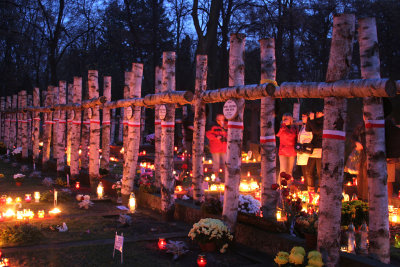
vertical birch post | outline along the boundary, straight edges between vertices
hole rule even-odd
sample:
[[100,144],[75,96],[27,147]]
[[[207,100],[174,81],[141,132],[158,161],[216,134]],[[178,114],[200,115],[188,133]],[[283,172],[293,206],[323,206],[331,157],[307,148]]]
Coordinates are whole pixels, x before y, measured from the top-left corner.
[[[11,127],[11,149],[13,149],[17,144],[17,114],[15,113],[12,114]],[[12,100],[12,109],[16,109],[18,105],[18,95],[16,94],[14,94]]]
[[[115,138],[116,122],[116,118],[117,120],[116,113],[116,109],[112,109],[111,112],[111,127],[110,140],[110,144],[115,144]],[[110,100],[111,102],[111,97]]]
[[[58,116],[59,114],[58,122],[58,126],[56,134],[57,138],[56,144],[53,146],[57,147],[57,172],[64,172],[65,164],[65,153],[66,135],[65,130],[66,132],[66,113],[68,113],[64,110],[60,110]],[[66,104],[66,85],[67,87],[66,81],[59,81],[59,104]]]
[[[57,145],[58,137],[58,130],[59,124],[60,110],[57,110],[53,112],[53,122],[52,137],[53,159],[57,161],[55,162],[58,162],[58,158],[59,154],[58,150],[59,146]],[[53,105],[55,105],[59,104],[59,87],[53,87]]]
[[[123,108],[122,119],[123,117],[122,125],[123,133],[123,139],[122,137],[124,151],[123,156],[124,162],[126,161],[126,157],[128,148],[128,144],[127,139],[129,129],[127,115],[127,111],[129,108],[125,107],[127,108]],[[124,91],[123,93],[124,99],[130,98],[131,92],[133,92],[133,86],[132,82],[133,78],[133,73],[131,72],[125,72],[125,82]],[[121,111],[122,113],[122,108]]]
[[[122,202],[124,205],[128,204],[130,194],[133,190],[134,181],[138,157],[139,148],[140,140],[140,131],[141,109],[138,105],[134,107],[126,107],[124,113],[128,128],[126,138],[124,135],[124,145],[126,144],[127,150],[126,148],[123,170],[123,175],[121,192]],[[129,81],[130,95],[129,97],[133,98],[137,98],[141,97],[141,88],[143,72],[143,64],[133,63],[132,68],[132,72],[130,72],[128,80]]]
[[[161,160],[160,158],[161,144],[161,121],[159,115],[159,109],[160,105],[155,105],[155,139],[154,137],[155,145],[155,164],[154,162],[155,168],[155,186],[158,188],[162,187],[161,186],[161,168],[160,164]],[[162,90],[162,68],[158,66],[156,66],[155,71],[155,92],[156,94],[161,92]]]
[[144,138],[143,138],[145,130],[146,114],[146,107],[142,107],[141,109],[140,126],[140,143],[142,146],[143,142]]
[[[72,120],[71,131],[71,154],[70,169],[71,179],[77,179],[79,175],[79,148],[80,144],[81,126],[81,119],[82,113],[79,109],[74,111],[69,111],[69,119]],[[72,93],[73,97],[72,102],[75,103],[80,104],[82,100],[82,77],[74,77],[73,84]]]
[[[342,98],[329,97],[324,99],[324,119],[322,149],[323,153],[322,160],[322,171],[320,185],[320,207],[318,225],[318,249],[322,254],[324,262],[327,266],[338,266],[340,245],[340,226],[342,202],[342,191],[344,160],[345,138],[346,105],[347,101]],[[332,38],[328,68],[326,78],[327,82],[331,82],[347,78],[349,72],[351,63],[355,25],[355,16],[351,14],[334,15]]]
[[[28,141],[28,151],[33,151],[32,146],[33,143],[32,142],[33,131],[32,128],[32,118],[33,112],[28,112],[27,115],[27,124],[28,130],[27,128],[28,133],[28,137],[27,135]],[[32,95],[27,95],[27,106],[32,106],[33,100],[33,99]]]
[[[387,170],[385,150],[385,126],[382,98],[370,97],[363,98],[363,112],[365,119],[366,137],[367,173],[368,181],[369,197],[368,201],[369,205],[369,253],[375,258],[384,263],[390,263],[390,246],[388,212]],[[380,64],[378,42],[375,18],[359,19],[359,35],[361,75],[363,79],[380,79]]]
[[192,153],[193,175],[193,182],[194,188],[193,195],[193,199],[195,203],[199,203],[204,202],[204,190],[203,186],[204,176],[203,164],[204,148],[205,124],[206,124],[206,108],[204,104],[201,99],[201,95],[207,88],[207,55],[197,55],[196,60],[196,70],[195,91],[194,104],[195,112],[194,119],[193,142],[193,152],[188,150],[188,153]]
[[[52,113],[44,113],[44,125],[43,138],[42,159],[42,168],[45,169],[50,158],[51,145],[52,133],[52,126],[54,122],[52,120]],[[48,86],[48,88],[45,100],[45,106],[49,106],[53,104],[53,86]]]
[[[40,124],[40,113],[38,112],[33,112],[32,117],[33,117],[32,128],[32,142],[33,142],[32,146],[33,156],[33,160],[35,164],[39,163],[39,144]],[[40,106],[40,92],[38,87],[33,88],[33,106],[37,107]]]
[[[103,108],[102,113],[103,111],[102,132],[102,156],[100,164],[100,168],[109,171],[110,146],[110,109],[106,108]],[[104,79],[103,90],[103,94],[107,99],[107,101],[111,101],[111,76],[105,76]]]
[[[89,142],[90,120],[89,118],[88,109],[84,109],[82,113],[83,118],[82,119],[81,142],[80,169],[84,172],[86,173],[88,171],[89,159],[88,155],[89,149],[88,150]],[[87,90],[84,94],[84,100],[88,99],[88,93]]]
[[[90,139],[89,172],[90,184],[92,192],[96,192],[97,185],[99,176],[99,168],[100,164],[99,159],[100,137],[100,114],[99,107],[98,106],[91,108],[91,113],[89,117],[90,121]],[[99,97],[98,72],[97,70],[88,70],[88,81],[89,99],[91,99]]]
[[[21,137],[22,128],[22,122],[21,124],[22,117],[22,113],[18,112],[17,114],[16,112],[16,147],[22,147],[22,140],[21,142],[22,136]],[[21,92],[23,91],[19,91],[17,95],[17,107],[20,108],[22,107],[21,100],[22,99]]]
[[[268,97],[261,98],[260,127],[261,164],[261,208],[264,219],[265,218],[274,220],[275,218],[278,195],[276,191],[271,189],[271,186],[277,182],[276,175],[276,148],[274,124],[275,118],[275,99]],[[275,41],[273,38],[260,39],[261,79],[261,83],[269,82],[267,80],[275,81],[276,77]]]
[[[11,149],[11,134],[10,136],[11,130],[11,114],[7,113],[5,117],[5,133],[4,131],[5,137],[5,143],[8,150]],[[12,102],[12,98],[11,96],[7,96],[6,99],[6,103],[5,108],[10,110]]]
[[[166,112],[165,117],[161,122],[161,135],[160,150],[161,188],[161,211],[164,220],[173,220],[175,205],[174,194],[174,177],[173,173],[174,139],[175,117],[175,104],[165,104]],[[163,52],[163,59],[162,88],[162,92],[168,92],[175,91],[175,64],[176,56],[175,52]]]
[[[245,101],[244,99],[232,99],[237,109],[236,115],[228,119],[227,148],[226,158],[225,187],[224,199],[222,216],[224,220],[234,233],[237,219],[239,195],[239,189],[241,169],[241,156],[243,136],[243,117]],[[230,41],[229,68],[229,86],[237,86],[244,85],[244,77],[245,67],[244,63],[245,45],[245,34],[231,34]]]
[[[67,114],[67,132],[66,143],[67,151],[67,165],[70,166],[71,156],[72,129],[73,118],[75,113],[75,111],[68,111]],[[68,85],[68,94],[67,103],[73,103],[73,83],[69,84]]]
[[[23,159],[27,159],[28,157],[28,134],[27,115],[29,115],[25,112],[21,113],[20,114],[20,119],[19,123],[21,126],[21,132],[18,134],[21,136],[22,158]],[[25,108],[27,105],[27,92],[28,91],[24,90],[20,92],[20,104],[21,108]]]
[[123,142],[123,124],[124,112],[123,108],[120,108],[120,113],[118,117],[119,124],[118,125],[118,142]]

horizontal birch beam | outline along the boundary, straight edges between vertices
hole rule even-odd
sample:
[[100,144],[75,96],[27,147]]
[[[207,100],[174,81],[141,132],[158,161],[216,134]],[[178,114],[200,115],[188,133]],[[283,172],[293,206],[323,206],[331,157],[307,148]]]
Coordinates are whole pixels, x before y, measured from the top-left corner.
[[223,102],[228,100],[232,98],[240,98],[248,100],[254,100],[273,95],[276,89],[275,86],[267,84],[255,84],[251,85],[235,86],[231,87],[204,91],[202,94],[202,101],[205,103],[210,103]]
[[180,105],[191,104],[193,97],[193,93],[189,91],[176,91],[172,92],[168,92],[153,94],[149,94],[142,98],[138,98],[124,99],[119,100],[105,103],[102,108],[112,109],[133,106],[138,106],[149,107],[161,104],[178,104]]
[[[277,86],[273,96],[276,98],[314,98],[337,97],[351,98],[354,97],[392,97],[396,95],[396,82],[389,79],[361,79],[359,80],[340,80],[332,83],[320,82],[284,82],[278,88]],[[276,87],[272,84],[268,84],[268,87]]]

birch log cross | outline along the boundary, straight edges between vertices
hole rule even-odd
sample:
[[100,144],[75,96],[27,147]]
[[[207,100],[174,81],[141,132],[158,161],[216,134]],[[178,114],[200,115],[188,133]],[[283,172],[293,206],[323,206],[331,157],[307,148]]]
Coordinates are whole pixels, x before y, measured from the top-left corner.
[[[89,176],[91,189],[92,193],[96,192],[99,176],[99,159],[100,137],[100,115],[99,106],[94,106],[96,107],[91,108],[90,125],[90,135],[89,166]],[[98,98],[99,96],[98,74],[98,70],[88,70],[88,81],[89,99]]]
[[[52,144],[53,154],[52,152],[53,157],[54,161],[55,159],[57,163],[58,161],[59,151],[58,153],[59,146],[57,145],[58,137],[58,129],[60,113],[60,110],[55,110],[54,112],[53,110],[53,115],[52,134]],[[59,103],[59,87],[53,87],[53,105],[58,105]]]
[[[57,147],[57,172],[59,173],[64,172],[65,164],[65,146],[66,132],[65,134],[66,126],[66,111],[64,110],[60,110],[58,114],[59,115],[58,120],[58,125],[57,130],[55,133],[57,138],[57,142],[54,145],[54,147]],[[59,81],[59,93],[58,98],[59,100],[59,104],[66,104],[66,85],[67,87],[66,81]]]
[[[110,123],[111,125],[110,116],[110,109],[104,107],[102,113],[103,111],[102,130],[102,155],[100,164],[100,168],[109,171],[110,146]],[[111,76],[105,76],[104,78],[103,89],[103,94],[107,99],[107,101],[111,101]]]
[[[36,163],[40,162],[39,161],[39,144],[40,124],[40,113],[38,112],[32,112],[33,116],[32,121],[32,129],[33,127],[32,134],[33,143],[32,145],[33,157],[33,161]],[[38,87],[33,88],[33,106],[40,106],[40,92]]]
[[[89,108],[85,108],[82,113],[83,117],[82,116],[81,135],[81,151],[80,158],[81,164],[80,164],[82,172],[87,172],[88,170],[89,161],[88,154],[89,150],[88,148],[89,144],[90,132],[90,121],[88,111],[89,113]],[[86,90],[84,93],[84,98],[86,101],[89,97],[88,98],[88,93]]]
[[[261,99],[260,126],[260,136],[261,158],[261,208],[263,213],[263,217],[270,219],[275,219],[277,201],[278,199],[278,192],[270,187],[277,182],[276,175],[276,148],[274,124],[275,118],[275,99],[271,97],[265,97]],[[261,79],[260,83],[264,83],[267,80],[275,81],[276,77],[275,43],[274,38],[260,39]]]
[[[71,178],[75,180],[79,175],[79,152],[81,129],[81,117],[82,112],[80,111],[70,111],[70,119],[72,120],[71,131],[71,155],[70,168]],[[72,91],[73,99],[73,103],[81,103],[82,99],[82,77],[74,77],[73,82],[73,93]]]
[[[123,155],[124,163],[126,160],[128,142],[126,141],[128,137],[128,131],[129,129],[127,115],[127,110],[131,107],[126,107],[122,109],[121,108],[121,112],[123,120],[122,121],[123,137],[122,142],[123,140],[123,148],[124,152]],[[132,72],[125,72],[125,80],[124,91],[123,93],[124,99],[129,98],[131,94],[131,90],[133,90],[132,79]]]
[[[12,114],[8,113],[6,114],[5,127],[5,141],[7,149],[8,150],[12,149],[11,148],[11,122]],[[11,96],[7,96],[6,101],[6,109],[11,109],[12,105],[12,98]]]
[[[70,111],[67,111],[67,129],[66,144],[67,150],[66,148],[67,156],[67,165],[70,166],[71,158],[71,147],[72,137],[71,139],[72,133],[72,127],[73,119],[75,112],[74,110]],[[73,83],[69,83],[71,84],[68,84],[68,93],[67,102],[68,104],[73,103]]]
[[[237,115],[228,121],[227,148],[226,158],[225,187],[223,210],[222,215],[224,220],[234,233],[237,219],[239,195],[239,189],[241,169],[241,156],[243,136],[243,117],[245,101],[244,99],[233,99],[237,107]],[[229,67],[229,86],[239,86],[244,85],[244,64],[245,42],[245,34],[232,34],[230,38]]]
[[[123,170],[122,187],[121,189],[122,203],[126,205],[128,204],[130,194],[133,190],[135,176],[140,142],[140,127],[141,111],[141,107],[136,106],[134,107],[129,107],[125,109],[125,113],[128,130],[126,138],[124,138],[124,144],[126,143],[127,148],[125,152],[126,154],[124,162]],[[132,72],[129,72],[130,77],[129,78],[130,98],[139,98],[141,95],[141,88],[143,72],[143,64],[133,63],[132,68]]]
[[[116,109],[112,109],[110,110],[111,112],[111,127],[110,140],[110,144],[115,144],[115,138],[116,122],[117,118],[116,113]],[[111,101],[111,97],[110,100],[108,101]]]
[[[22,155],[22,159],[27,159],[28,157],[28,126],[27,115],[28,115],[25,111],[24,113],[20,113],[20,119],[21,117],[20,123],[21,127],[21,131],[19,134],[21,137]],[[20,99],[20,102],[22,108],[23,108],[27,106],[27,91],[24,90],[20,92],[21,101]]]
[[195,112],[194,119],[193,142],[192,162],[193,166],[193,199],[195,203],[199,203],[204,202],[204,190],[203,185],[204,177],[203,162],[202,160],[204,156],[204,138],[205,134],[206,114],[206,109],[205,105],[202,101],[201,96],[202,92],[207,89],[207,55],[197,55],[196,60],[196,69],[195,92],[194,104]]
[[[27,112],[27,116],[28,134],[28,149],[31,154],[33,150],[32,147],[33,143],[32,142],[32,116],[33,112]],[[33,101],[33,97],[32,95],[28,95],[27,98],[27,106],[32,106]]]
[[[43,134],[42,163],[42,168],[46,169],[49,160],[50,160],[51,145],[52,133],[52,128],[53,122],[52,117],[53,113],[45,113],[44,116],[44,125]],[[45,105],[50,107],[53,103],[53,86],[48,86],[48,87],[45,100]]]
[[[17,144],[17,114],[15,113],[12,114],[11,125],[11,141],[12,139],[11,145],[11,149],[15,149],[14,148]],[[18,95],[16,94],[14,94],[12,100],[12,108],[15,109],[17,108]]]
[[[22,147],[21,141],[22,123],[21,124],[22,116],[21,118],[22,114],[20,113],[16,113],[16,124],[17,122],[16,131],[16,146],[18,147]],[[17,107],[19,108],[23,107],[21,105],[21,101],[22,97],[21,94],[21,90],[17,95]]]
[[[160,165],[161,159],[160,161],[161,141],[161,122],[159,114],[159,109],[160,105],[155,105],[155,110],[154,108],[155,116],[155,135],[154,139],[155,145],[155,163],[154,161],[155,167],[155,186],[160,189],[161,183],[161,170]],[[162,90],[162,68],[158,66],[156,66],[155,71],[155,94],[160,93]]]
[[[384,263],[390,263],[390,243],[389,232],[388,209],[387,170],[385,150],[385,124],[382,98],[372,97],[367,97],[363,99],[363,112],[365,120],[366,135],[367,175],[368,180],[369,227],[369,251],[370,255]],[[359,36],[361,75],[363,79],[380,79],[380,64],[376,23],[374,18],[365,18],[359,20]]]
[[[345,136],[346,107],[347,101],[342,98],[329,97],[324,99],[324,119],[322,149],[323,153],[322,160],[322,166],[320,186],[320,200],[318,226],[318,249],[322,254],[324,263],[328,266],[338,266],[339,261],[340,239],[340,226],[342,202],[342,191],[344,160]],[[355,16],[352,14],[342,14],[334,16],[332,38],[330,54],[326,79],[328,83],[346,78],[350,69],[355,28]]]
[[[161,148],[160,155],[161,163],[160,161],[161,173],[161,206],[162,216],[164,220],[173,220],[175,205],[174,194],[174,180],[175,180],[173,172],[174,140],[175,118],[175,104],[166,104],[166,116],[161,122]],[[163,52],[163,61],[162,88],[162,92],[175,91],[175,63],[176,57],[175,52]]]

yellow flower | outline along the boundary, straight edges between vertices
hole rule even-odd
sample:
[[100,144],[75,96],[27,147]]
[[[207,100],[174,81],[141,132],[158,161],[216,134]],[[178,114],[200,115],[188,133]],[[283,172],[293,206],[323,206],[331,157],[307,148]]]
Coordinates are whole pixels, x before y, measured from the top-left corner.
[[0,178],[4,178],[4,174],[0,174]]
[[306,253],[303,247],[297,246],[296,246],[292,248],[291,253],[292,254],[300,254],[304,257],[306,254]]
[[301,254],[297,253],[291,253],[289,256],[289,262],[294,264],[297,265],[303,264],[304,258],[305,257]]
[[321,253],[315,250],[311,251],[308,253],[308,259],[314,258],[318,258],[322,259],[322,257]]
[[324,265],[321,258],[313,257],[314,258],[310,258],[308,261],[308,264],[315,267],[322,267]]
[[281,252],[278,252],[277,257],[282,257],[289,258],[289,253],[283,251],[279,251]]
[[275,262],[276,263],[280,266],[288,263],[288,258],[284,257],[280,257],[276,256],[274,260]]

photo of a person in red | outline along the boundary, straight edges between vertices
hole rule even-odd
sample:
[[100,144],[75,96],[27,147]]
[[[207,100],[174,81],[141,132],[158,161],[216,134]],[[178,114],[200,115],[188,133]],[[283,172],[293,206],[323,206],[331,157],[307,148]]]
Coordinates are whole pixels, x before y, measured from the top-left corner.
[[218,180],[219,169],[221,168],[224,169],[225,159],[227,148],[227,131],[226,127],[225,118],[223,114],[217,114],[216,119],[217,124],[212,126],[206,133],[206,136],[209,140],[210,153],[212,154],[213,166],[213,171]]

